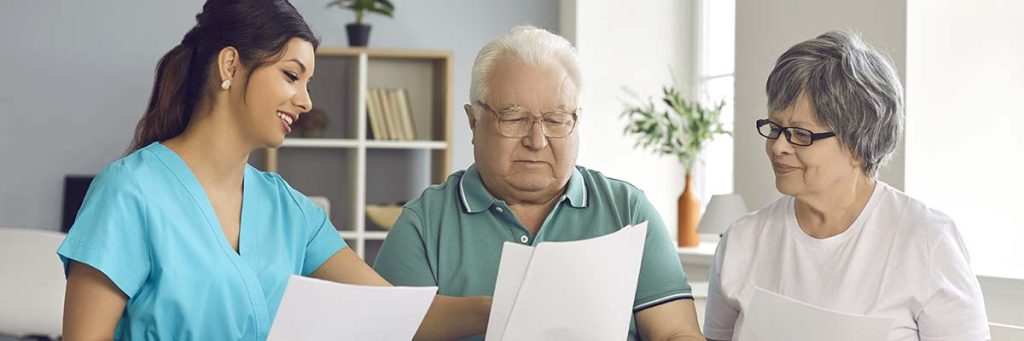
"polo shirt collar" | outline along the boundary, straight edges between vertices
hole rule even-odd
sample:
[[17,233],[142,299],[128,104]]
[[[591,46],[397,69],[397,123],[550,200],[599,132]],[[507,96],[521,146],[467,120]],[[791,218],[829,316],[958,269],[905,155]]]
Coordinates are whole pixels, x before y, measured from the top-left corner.
[[[490,194],[484,185],[478,169],[474,163],[464,173],[459,182],[459,195],[463,210],[467,213],[476,213],[485,211],[500,200]],[[567,188],[563,200],[567,200],[570,206],[577,208],[583,208],[587,206],[587,191],[584,178],[578,167],[574,167],[572,174],[567,184]]]

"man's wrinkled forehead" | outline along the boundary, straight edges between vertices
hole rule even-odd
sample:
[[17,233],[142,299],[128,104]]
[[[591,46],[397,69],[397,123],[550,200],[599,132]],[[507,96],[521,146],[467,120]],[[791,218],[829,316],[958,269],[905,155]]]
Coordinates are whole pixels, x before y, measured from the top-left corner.
[[500,111],[509,109],[543,105],[543,108],[529,108],[532,109],[549,109],[560,108],[565,109],[575,106],[577,98],[577,87],[562,66],[555,62],[550,62],[539,65],[517,62],[513,63],[502,63],[494,71],[489,99],[493,104],[495,109]]

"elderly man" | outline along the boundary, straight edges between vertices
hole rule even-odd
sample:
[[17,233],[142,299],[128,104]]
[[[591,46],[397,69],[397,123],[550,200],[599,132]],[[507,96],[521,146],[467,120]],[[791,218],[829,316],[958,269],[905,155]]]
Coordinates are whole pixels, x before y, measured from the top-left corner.
[[416,199],[407,204],[380,251],[375,266],[377,271],[394,285],[439,286],[439,294],[457,296],[493,296],[503,243],[508,241],[530,245],[545,241],[581,240],[612,233],[624,226],[649,221],[648,229],[629,333],[630,339],[660,340],[702,340],[696,321],[691,293],[674,247],[667,235],[663,221],[641,191],[628,183],[606,177],[598,172],[575,165],[580,137],[575,127],[582,113],[577,105],[581,77],[575,50],[568,41],[547,31],[531,27],[517,27],[487,44],[479,53],[472,68],[471,103],[464,106],[473,136],[475,164],[450,176],[444,184],[428,188]]

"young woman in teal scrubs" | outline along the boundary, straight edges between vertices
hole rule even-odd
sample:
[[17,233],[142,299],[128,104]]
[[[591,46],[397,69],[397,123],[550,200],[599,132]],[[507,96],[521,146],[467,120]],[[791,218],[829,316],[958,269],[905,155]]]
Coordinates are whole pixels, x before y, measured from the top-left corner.
[[[160,60],[148,110],[139,122],[129,155],[112,163],[95,178],[75,223],[58,252],[67,272],[64,340],[126,339],[225,340],[265,340],[290,275],[300,275],[353,284],[390,286],[347,247],[323,211],[276,174],[258,171],[246,163],[253,149],[280,146],[295,120],[313,107],[307,88],[315,67],[314,52],[318,42],[294,7],[285,0],[208,0],[185,38]],[[437,296],[417,334],[418,338],[452,338],[484,332],[490,305],[489,297],[461,298]]]

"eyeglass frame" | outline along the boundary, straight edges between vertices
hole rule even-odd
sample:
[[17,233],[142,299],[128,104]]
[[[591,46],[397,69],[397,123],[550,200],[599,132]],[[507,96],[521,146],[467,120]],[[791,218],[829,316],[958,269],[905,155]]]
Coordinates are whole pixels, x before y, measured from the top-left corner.
[[531,113],[527,112],[530,121],[528,127],[529,127],[522,136],[509,136],[503,133],[500,127],[503,114],[498,112],[489,105],[479,100],[474,103],[480,106],[494,115],[498,121],[499,128],[498,131],[503,137],[510,138],[521,138],[529,136],[529,132],[535,124],[544,119],[545,116],[556,114],[566,114],[571,115],[573,122],[569,132],[562,136],[550,136],[547,132],[542,121],[540,124],[542,133],[546,138],[563,138],[567,137],[573,133],[578,123],[578,114],[583,108],[577,108],[573,111],[569,112],[550,112],[544,113],[542,112],[540,116],[536,116]]
[[[765,125],[772,124],[780,128],[780,135],[785,135],[788,143],[798,146],[806,147],[812,145],[814,141],[836,136],[834,132],[815,133],[812,131],[804,128],[796,127],[785,127],[780,124],[770,120],[771,119],[758,119],[755,123],[755,128],[760,136],[773,140],[778,139],[779,135],[773,138],[762,133],[760,127]],[[810,141],[806,145],[794,142],[792,138],[792,133],[789,129],[794,129],[806,132],[810,135]]]

